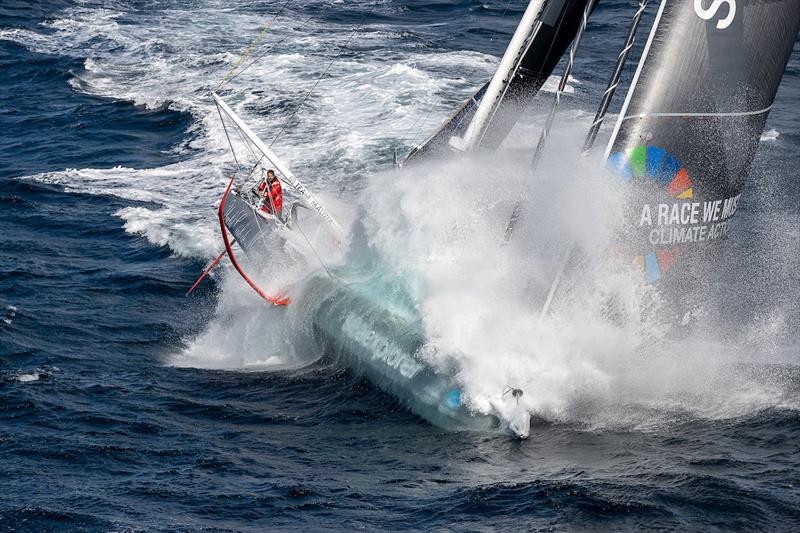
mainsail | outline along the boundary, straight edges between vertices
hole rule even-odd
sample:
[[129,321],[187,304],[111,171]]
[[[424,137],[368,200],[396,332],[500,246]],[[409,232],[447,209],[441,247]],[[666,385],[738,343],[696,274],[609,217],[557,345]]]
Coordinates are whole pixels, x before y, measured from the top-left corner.
[[587,3],[596,4],[597,0],[531,0],[494,77],[483,86],[456,111],[430,138],[409,153],[404,163],[420,159],[435,153],[448,146],[453,138],[461,149],[472,149],[478,146],[489,149],[496,149],[506,137],[517,120],[520,109],[529,103],[550,75],[578,31]]
[[657,282],[685,294],[687,288],[706,282],[709,262],[728,232],[729,221],[734,215],[766,121],[800,27],[800,2],[796,0],[662,0],[637,69],[606,152],[610,167],[632,188],[620,250],[639,266],[647,283]]

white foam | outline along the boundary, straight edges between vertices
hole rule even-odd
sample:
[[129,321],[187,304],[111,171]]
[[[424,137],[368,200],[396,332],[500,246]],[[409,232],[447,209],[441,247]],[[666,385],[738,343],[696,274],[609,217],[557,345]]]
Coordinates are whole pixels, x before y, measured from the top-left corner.
[[[540,89],[546,92],[555,93],[557,90],[561,79],[561,75],[550,75]],[[581,85],[582,82],[570,75],[568,78],[563,91],[564,94],[576,94],[576,86]]]
[[777,140],[780,134],[776,129],[772,128],[761,135],[760,140],[763,142],[773,141]]
[[12,305],[6,305],[3,315],[2,322],[8,325],[12,325],[13,319],[17,313],[17,308]]
[[21,383],[27,383],[34,382],[39,380],[41,376],[38,372],[34,372],[26,374],[21,374],[17,375],[17,381]]
[[196,338],[192,340],[184,351],[170,358],[170,364],[182,367],[225,369],[272,369],[302,366],[317,356],[296,350],[287,331],[286,312],[284,308],[268,305],[236,276],[228,276],[221,280],[222,286],[221,297],[214,318],[203,332]]

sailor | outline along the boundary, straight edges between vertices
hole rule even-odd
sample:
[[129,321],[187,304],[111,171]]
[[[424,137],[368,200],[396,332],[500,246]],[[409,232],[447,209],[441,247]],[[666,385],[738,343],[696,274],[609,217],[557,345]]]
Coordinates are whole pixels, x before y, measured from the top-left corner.
[[269,169],[265,178],[259,184],[257,190],[258,194],[262,197],[261,211],[274,215],[280,218],[282,210],[283,196],[282,191],[282,187],[279,180],[275,174],[274,170]]

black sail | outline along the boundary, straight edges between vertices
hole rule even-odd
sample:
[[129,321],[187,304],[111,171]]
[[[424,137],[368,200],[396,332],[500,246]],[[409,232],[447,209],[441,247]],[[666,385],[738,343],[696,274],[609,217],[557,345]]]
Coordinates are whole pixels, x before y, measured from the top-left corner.
[[626,211],[620,253],[628,255],[638,264],[647,283],[659,282],[666,294],[684,293],[710,277],[709,269],[720,249],[734,215],[766,121],[800,27],[800,0],[662,0],[641,60],[608,148],[609,165],[623,181],[630,183],[631,198]]
[[[532,39],[529,49],[520,62],[520,67],[508,85],[508,89],[480,145],[483,149],[496,149],[506,137],[516,122],[520,110],[530,102],[550,75],[577,33],[587,2],[597,3],[597,0],[551,0],[544,8],[540,20],[541,26]],[[420,146],[414,148],[405,159],[404,163],[425,158],[447,147],[450,137],[463,135],[472,118],[489,83],[488,81],[473,96],[466,100],[458,110],[430,137]]]

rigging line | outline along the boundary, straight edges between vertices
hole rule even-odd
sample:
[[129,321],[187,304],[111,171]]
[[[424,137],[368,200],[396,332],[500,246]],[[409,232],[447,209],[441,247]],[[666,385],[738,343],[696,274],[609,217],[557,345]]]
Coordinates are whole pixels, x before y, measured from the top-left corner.
[[533,158],[533,168],[535,169],[539,162],[543,154],[544,147],[555,117],[556,112],[560,104],[561,97],[564,92],[573,67],[575,54],[579,46],[587,25],[589,15],[593,6],[593,0],[588,0],[584,11],[579,29],[570,48],[567,64],[558,85],[553,103],[550,110],[544,127],[541,132]]
[[693,112],[669,112],[643,113],[625,116],[622,120],[639,119],[655,117],[672,118],[714,118],[735,117],[752,116],[767,113],[772,109],[773,104],[765,108],[751,111],[707,113]]
[[[215,102],[228,143],[237,166],[237,171],[240,175],[243,174],[242,170],[242,166],[238,159],[233,145],[229,135],[227,129],[222,113],[222,111],[217,103]],[[249,177],[260,163],[260,158],[246,174],[246,176],[241,178],[242,184],[244,185]],[[255,155],[241,136],[241,132],[237,129],[237,133],[245,146],[255,158]]]
[[236,152],[230,138],[225,121],[223,116],[222,111],[219,106],[215,100],[215,105],[217,108],[226,138],[231,149],[232,154],[236,163],[237,171],[241,171],[241,166],[237,157]]
[[[247,174],[247,178],[243,179],[245,184],[248,178],[252,176],[257,168],[265,158],[272,164],[272,160],[268,159],[265,154],[262,153],[251,167]],[[254,157],[258,154],[254,154],[251,149],[251,153]],[[241,139],[241,131],[239,135]]]
[[538,319],[540,323],[547,316],[550,307],[560,284],[567,267],[575,250],[575,246],[571,244],[563,253],[559,261],[557,273],[552,282]]
[[419,123],[419,127],[415,130],[412,139],[411,137],[412,147],[416,146],[420,148],[426,145],[426,141],[433,139],[438,134],[440,130],[448,125],[449,121],[445,122],[440,128],[427,138],[423,138],[420,143],[415,142],[421,135],[424,128],[430,123],[432,119],[430,113],[419,117],[412,126],[413,129]]
[[[512,0],[508,0],[505,4],[503,11],[500,17],[501,19],[504,18],[510,5],[511,1]],[[499,33],[499,30],[495,30],[495,33]]]
[[635,38],[641,18],[648,4],[649,0],[639,0],[639,6],[632,19],[627,38],[625,44],[618,57],[614,72],[602,96],[600,104],[592,124],[585,140],[582,152],[583,157],[589,155],[608,111],[612,99],[619,84],[628,55],[635,43]]
[[[237,135],[247,150],[255,161],[259,163],[259,158],[249,143],[242,134],[241,130],[238,128],[236,128]],[[254,164],[253,170],[256,168]]]
[[604,155],[605,158],[608,158],[618,135],[632,98],[637,86],[640,77],[649,54],[650,49],[660,28],[661,19],[669,0],[661,0],[661,2],[652,24],[650,33],[646,42],[638,64],[621,109],[618,118],[608,142]]
[[318,253],[316,249],[312,244],[300,225],[296,224],[294,226],[300,233],[322,267],[328,275],[330,277],[346,285],[348,285],[345,282],[333,274],[329,269]]
[[[270,163],[274,163],[264,153],[259,151],[262,154],[259,156],[250,148],[251,142],[243,137],[241,131],[237,126],[236,131],[242,143],[248,150],[255,161],[246,174],[246,176],[243,180],[243,184],[246,183],[247,179],[251,176],[262,161],[266,158]],[[234,158],[236,159],[234,150],[229,137],[229,143],[231,146],[231,150],[234,154]],[[218,104],[216,105],[221,118],[222,120],[222,113]],[[225,127],[224,120],[221,121]]]
[[422,126],[421,125],[419,130],[416,129],[417,125],[426,117],[423,115],[419,115],[413,122],[410,127],[404,129],[402,136],[404,138],[409,138],[411,135],[410,140],[412,147],[416,144],[415,140],[418,136]]
[[215,90],[217,93],[227,82],[229,77],[252,52],[253,50],[271,28],[278,17],[285,9],[291,0],[286,0],[279,10],[270,21],[266,24],[262,30],[240,56],[232,68],[231,68]]
[[[542,157],[548,136],[561,100],[561,96],[566,86],[574,64],[574,58],[588,23],[588,19],[594,4],[594,0],[587,0],[580,25],[569,51],[569,57],[555,94],[555,98],[549,111],[545,124],[540,133],[539,139],[532,159],[530,172],[534,173]],[[526,182],[516,202],[506,229],[503,242],[508,243],[520,218],[522,209],[522,201],[525,194]]]
[[280,129],[271,142],[268,147],[271,148],[273,145],[288,126],[291,120],[305,103],[307,99],[327,73],[334,63],[340,56],[347,47],[352,39],[360,29],[367,18],[374,10],[377,4],[373,4],[369,11],[363,16],[346,41],[343,45],[341,45],[337,53],[327,66],[322,74],[304,96]]
[[410,134],[414,133],[411,139],[412,144],[416,144],[415,140],[420,131],[416,129],[418,124],[423,120],[423,115],[419,115],[413,123],[404,133],[404,137],[408,138]]
[[[232,81],[245,71],[265,57],[267,55],[279,45],[283,42],[277,42],[264,51],[263,53],[257,56],[249,63],[245,66],[241,68],[238,72],[229,78],[226,83],[230,83]],[[293,29],[298,30],[304,27],[314,19],[311,17],[306,20],[299,26]]]

